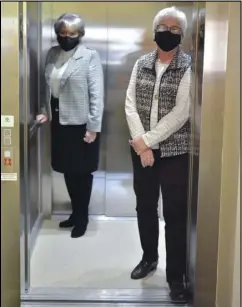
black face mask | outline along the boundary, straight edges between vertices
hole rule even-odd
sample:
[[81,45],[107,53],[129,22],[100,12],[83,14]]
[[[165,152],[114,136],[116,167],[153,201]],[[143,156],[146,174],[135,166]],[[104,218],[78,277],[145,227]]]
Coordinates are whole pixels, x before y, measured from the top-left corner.
[[61,48],[65,51],[69,51],[75,48],[79,43],[79,37],[63,37],[59,35],[57,36],[57,40]]
[[181,35],[179,34],[174,34],[169,31],[165,31],[163,32],[156,32],[155,35],[155,39],[154,39],[159,48],[164,51],[167,52],[171,51],[179,45],[181,41]]

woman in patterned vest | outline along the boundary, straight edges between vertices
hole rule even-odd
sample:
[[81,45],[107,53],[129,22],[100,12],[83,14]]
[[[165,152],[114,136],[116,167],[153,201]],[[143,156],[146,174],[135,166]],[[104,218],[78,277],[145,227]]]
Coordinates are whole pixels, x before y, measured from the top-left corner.
[[158,203],[161,189],[163,201],[163,214],[165,222],[165,232],[167,261],[166,266],[166,274],[172,300],[186,301],[186,293],[184,284],[186,269],[186,234],[189,167],[189,147],[190,125],[189,120],[191,73],[191,58],[183,52],[180,46],[185,34],[187,26],[187,20],[185,14],[174,7],[161,10],[156,16],[153,23],[154,38],[157,48],[151,52],[140,57],[134,66],[127,92],[125,107],[126,116],[131,136],[130,142],[134,176],[134,191],[136,195],[138,224],[141,244],[143,251],[143,257],[131,274],[131,279],[142,279],[158,267],[158,246],[159,230]]

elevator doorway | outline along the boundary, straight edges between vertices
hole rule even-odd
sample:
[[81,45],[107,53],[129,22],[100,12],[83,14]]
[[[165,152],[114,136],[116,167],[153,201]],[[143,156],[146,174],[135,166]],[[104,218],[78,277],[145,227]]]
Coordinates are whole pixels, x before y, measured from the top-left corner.
[[[28,84],[37,90],[36,81],[39,77],[31,75],[42,71],[47,50],[52,46],[51,31],[53,24],[52,2],[37,2],[41,7],[41,42],[35,39],[37,32],[38,17],[37,3],[15,2],[1,2],[1,32],[2,44],[1,48],[2,78],[2,116],[12,115],[15,123],[7,131],[12,138],[11,146],[6,144],[4,127],[2,124],[2,157],[14,153],[11,169],[2,161],[1,185],[2,191],[1,202],[2,221],[1,225],[2,253],[2,301],[4,306],[14,306],[19,303],[19,264],[21,264],[21,298],[23,306],[42,305],[76,305],[98,306],[118,304],[130,306],[172,305],[169,301],[167,293],[154,278],[150,278],[152,288],[146,289],[143,283],[138,289],[128,283],[122,288],[112,284],[113,288],[107,288],[103,281],[106,275],[95,267],[96,260],[100,260],[100,250],[104,250],[105,246],[101,244],[101,249],[96,248],[93,237],[89,237],[89,245],[81,249],[78,241],[69,246],[63,238],[69,235],[59,231],[57,222],[52,228],[45,228],[44,233],[40,234],[44,221],[53,222],[52,217],[51,173],[49,157],[49,124],[44,125],[36,131],[34,122],[35,114],[30,114],[30,97],[32,105],[39,104],[36,93],[31,92]],[[202,82],[202,86],[196,88],[193,114],[194,128],[192,136],[194,140],[193,147],[196,151],[193,159],[192,183],[199,179],[199,186],[195,184],[191,189],[191,200],[189,248],[191,252],[188,258],[189,280],[193,285],[196,307],[214,307],[218,299],[223,302],[229,299],[231,291],[224,291],[218,286],[228,281],[223,276],[224,268],[222,258],[227,263],[226,243],[233,241],[233,236],[226,229],[233,230],[235,210],[233,197],[237,184],[238,156],[238,139],[234,129],[239,126],[238,110],[234,107],[239,105],[239,81],[233,73],[238,66],[240,52],[237,38],[238,34],[240,14],[240,4],[229,2],[192,3],[196,8],[196,16],[200,18],[200,6],[206,6],[206,21],[200,29],[198,20],[194,20],[195,33],[205,42],[204,65],[199,62],[200,54],[194,53],[194,79],[196,84]],[[59,283],[51,286],[46,284],[41,287],[34,287],[30,276],[31,262],[38,243],[31,246],[30,239],[42,237],[44,243],[49,240],[49,247],[41,246],[41,254],[35,266],[39,271],[45,283],[49,281],[43,273],[43,267],[56,282],[56,271],[60,272],[62,281],[68,281],[68,276],[62,270],[64,266],[68,270],[72,264],[74,255],[78,261],[76,268],[77,279],[72,277],[72,281],[88,281],[87,287],[68,287],[67,283],[61,288]],[[134,244],[126,245],[123,251],[118,248],[120,241],[124,236],[123,232],[112,232],[110,236],[116,240],[113,245],[111,241],[106,253],[106,260],[101,263],[104,273],[109,273],[109,258],[112,252],[120,257],[114,268],[115,274],[121,263],[133,254],[133,245],[140,242],[137,236],[133,238]],[[60,14],[68,10],[71,4],[74,12],[80,4],[84,15],[88,15],[88,11],[83,2],[59,2]],[[92,2],[92,13],[96,22],[101,11],[99,4]],[[86,267],[87,262],[94,273],[81,274],[80,268]],[[91,276],[102,282],[97,288],[93,288]],[[92,251],[86,262],[81,262],[82,253]],[[39,42],[41,46],[40,63],[35,60]],[[27,32],[31,27],[33,43],[27,41],[29,37]],[[140,7],[137,1],[133,9],[138,16]],[[195,40],[195,51],[201,48],[200,42]],[[128,234],[128,239],[136,235],[133,228]],[[129,274],[134,265],[128,258]],[[165,5],[181,5],[181,2],[170,2]],[[63,266],[58,265],[61,257],[66,261]],[[127,8],[127,20],[133,17]],[[46,253],[51,250],[53,258],[48,258]],[[224,220],[221,210],[230,217]],[[53,238],[59,241],[60,250],[55,244]],[[30,55],[34,61],[30,72]],[[29,149],[28,146],[36,147],[39,141],[39,149]],[[231,41],[238,43],[235,48],[231,47]],[[28,12],[30,22],[27,17],[27,12],[31,5],[33,10]],[[231,190],[226,185],[228,177]],[[19,232],[21,246],[19,255]],[[202,90],[202,101],[198,98]],[[27,52],[30,45],[33,52]],[[49,269],[55,268],[54,275]],[[147,12],[151,3],[147,4]],[[230,170],[229,177],[226,170]],[[229,269],[230,262],[225,270]],[[234,155],[229,155],[230,150]],[[231,306],[229,301],[226,306]]]
[[[70,210],[70,202],[64,182],[63,175],[54,172],[49,168],[50,160],[49,125],[36,126],[34,119],[38,112],[41,100],[44,96],[44,80],[42,80],[45,56],[49,48],[56,44],[53,26],[55,19],[65,11],[73,11],[72,3],[61,4],[52,2],[50,12],[45,8],[45,4],[33,3],[26,3],[27,21],[28,26],[26,31],[27,43],[27,49],[31,48],[26,60],[34,63],[32,73],[36,76],[28,75],[25,87],[31,92],[37,86],[39,100],[27,98],[26,105],[32,104],[37,107],[33,109],[31,127],[33,134],[27,136],[28,140],[28,146],[33,146],[36,151],[32,151],[33,163],[28,165],[30,173],[33,164],[39,168],[33,170],[39,180],[33,178],[31,183],[36,188],[31,188],[32,198],[38,196],[40,204],[35,201],[28,203],[39,209],[38,219],[44,216],[41,230],[35,234],[27,224],[26,234],[30,234],[33,242],[37,239],[35,248],[29,248],[25,281],[27,290],[34,284],[32,293],[37,293],[40,288],[47,288],[50,295],[60,296],[60,288],[68,285],[63,297],[73,296],[77,301],[81,294],[85,298],[90,297],[91,289],[95,290],[92,295],[96,298],[100,295],[102,286],[101,282],[106,274],[109,281],[106,284],[109,297],[115,296],[115,289],[119,288],[119,296],[127,295],[131,300],[137,297],[158,297],[166,302],[167,294],[165,278],[165,256],[164,234],[161,230],[161,262],[160,273],[150,282],[132,285],[129,277],[130,271],[140,257],[140,250],[136,219],[128,223],[126,217],[136,217],[132,178],[132,169],[128,143],[129,135],[124,112],[124,105],[127,88],[132,68],[137,58],[153,49],[154,45],[151,28],[151,23],[157,11],[162,8],[160,3],[139,3],[139,16],[132,14],[138,4],[121,2],[117,3],[95,4],[98,14],[93,11],[91,4],[83,3],[75,4],[75,12],[84,16],[86,23],[86,35],[83,42],[88,46],[98,51],[102,61],[105,79],[105,105],[99,170],[95,173],[94,185],[90,207],[90,214],[94,216],[112,218],[125,218],[119,225],[111,219],[109,223],[99,229],[105,237],[96,237],[96,241],[93,240],[92,228],[88,243],[77,250],[75,245],[60,238],[63,234],[51,220],[60,215],[68,215]],[[85,270],[80,272],[76,267],[70,269],[65,262],[59,262],[60,258],[76,263],[73,259],[68,260],[68,250],[74,248],[76,255],[83,254],[81,250],[92,251],[91,255],[86,254],[84,260],[81,264]],[[35,27],[37,13],[42,15],[41,22],[40,35],[34,34],[31,42],[31,29]],[[107,272],[117,274],[117,267],[121,267],[122,259],[127,259],[125,263],[125,273],[121,270],[120,275],[124,275],[125,279],[120,278],[119,273],[115,280],[110,278]],[[68,268],[81,276],[81,283],[73,283],[68,271],[62,272],[59,268]],[[180,8],[185,11],[190,25],[192,24],[193,3]],[[188,29],[187,39],[183,41],[183,49],[188,52],[191,44],[191,25]],[[121,247],[118,258],[115,243],[121,233],[124,239],[118,239]],[[104,255],[107,251],[116,260],[110,265]],[[74,293],[72,287],[83,286],[81,293]],[[102,260],[98,262],[99,267],[95,271],[96,255]],[[131,252],[128,258],[123,254],[127,248]],[[38,144],[31,143],[32,138],[37,138]],[[52,13],[46,18],[42,18],[45,13]],[[38,220],[33,225],[38,229]],[[131,239],[128,244],[125,238]],[[55,258],[51,258],[51,254],[55,254]],[[87,266],[89,260],[92,267]],[[88,278],[95,279],[92,283]],[[51,271],[56,265],[56,271]],[[160,227],[164,230],[164,223]],[[160,213],[163,211],[160,204]],[[28,173],[27,178],[32,179]],[[55,275],[58,270],[59,275]],[[96,275],[92,275],[93,270]]]

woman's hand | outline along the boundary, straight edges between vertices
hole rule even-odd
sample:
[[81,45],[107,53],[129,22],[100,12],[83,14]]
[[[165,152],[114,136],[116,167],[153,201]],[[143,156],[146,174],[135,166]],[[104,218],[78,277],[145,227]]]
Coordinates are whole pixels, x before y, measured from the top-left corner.
[[96,138],[97,134],[98,133],[94,132],[86,131],[86,133],[84,139],[85,142],[90,143],[94,142]]
[[40,114],[36,116],[36,120],[42,124],[48,121],[48,117],[44,114]]
[[154,157],[153,153],[151,149],[149,149],[147,150],[140,155],[141,161],[142,166],[145,167],[149,166],[152,167],[154,163]]
[[139,137],[129,141],[130,144],[138,155],[142,155],[141,154],[149,149],[145,143],[142,137]]

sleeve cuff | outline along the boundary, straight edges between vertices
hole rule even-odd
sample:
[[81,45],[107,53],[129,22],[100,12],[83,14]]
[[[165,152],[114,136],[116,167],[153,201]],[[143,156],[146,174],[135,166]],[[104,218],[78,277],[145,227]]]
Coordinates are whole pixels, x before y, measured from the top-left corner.
[[86,129],[91,132],[96,132],[97,133],[101,132],[101,126],[96,126],[92,125],[89,123],[87,123]]
[[152,136],[150,133],[150,131],[148,132],[142,136],[143,140],[148,148],[151,148],[159,143],[159,141],[156,137],[155,139],[153,134]]
[[146,134],[142,135],[142,138],[147,147],[149,148],[153,146],[150,142],[149,139],[148,139]]
[[43,106],[40,110],[40,113],[45,115],[48,116],[48,113],[46,108],[44,107]]

